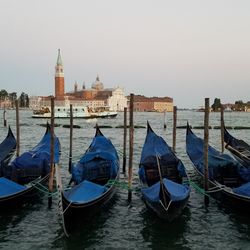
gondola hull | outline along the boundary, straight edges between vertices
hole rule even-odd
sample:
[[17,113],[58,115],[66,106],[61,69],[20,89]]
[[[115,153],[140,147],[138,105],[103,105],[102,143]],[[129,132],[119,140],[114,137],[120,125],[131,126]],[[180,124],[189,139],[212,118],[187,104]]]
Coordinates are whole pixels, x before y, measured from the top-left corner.
[[141,186],[142,197],[147,207],[156,214],[159,218],[170,222],[179,217],[189,201],[190,192],[189,179],[186,173],[183,163],[178,158],[162,137],[156,135],[148,123],[147,126],[147,133],[144,145],[142,150],[139,171],[139,175]]
[[109,205],[111,205],[116,191],[116,187],[114,186],[110,188],[103,194],[103,195],[96,199],[90,202],[86,203],[79,204],[77,203],[70,203],[70,202],[62,193],[62,197],[63,215],[63,219],[67,233],[71,233],[79,227],[84,226],[84,222],[91,220],[95,215],[100,213],[106,209]]
[[[0,179],[0,210],[12,209],[16,209],[21,206],[25,203],[32,203],[37,195],[39,191],[47,192],[46,188],[42,188],[41,184],[42,185],[46,184],[48,180],[50,171],[50,163],[51,133],[51,129],[49,124],[47,124],[46,132],[38,144],[30,150],[25,152],[19,156],[14,159],[9,165],[2,168],[2,175]],[[54,135],[54,163],[58,163],[60,156],[60,143],[58,138]]]
[[[250,208],[250,201],[249,197],[241,195],[234,193],[232,189],[224,187],[219,183],[215,181],[208,180],[209,184],[209,189],[212,190],[216,190],[218,191],[213,191],[209,194],[221,204],[227,207],[234,208],[232,209],[242,211],[246,212],[249,212]],[[198,171],[196,167],[193,165],[194,168],[197,176],[199,177],[199,181],[202,185],[204,182],[204,175]]]
[[16,140],[14,136],[10,127],[9,127],[7,136],[6,137],[1,143],[0,146],[0,175],[1,177],[2,168],[6,167],[10,161],[14,154],[16,149]]
[[225,127],[224,128],[224,138],[225,146],[232,154],[237,161],[238,161],[243,165],[247,167],[250,167],[250,146],[244,141],[236,138],[231,135]]
[[48,181],[49,175],[49,174],[42,178],[40,178],[35,182],[33,183],[35,184],[19,192],[14,193],[14,194],[3,197],[0,197],[0,211],[4,211],[14,209],[16,209],[17,206],[21,206],[26,203],[29,202],[33,203],[32,202],[41,195],[40,191],[37,189],[42,185],[46,185]]
[[96,126],[96,134],[89,147],[77,163],[71,169],[73,186],[65,191],[63,191],[61,181],[60,172],[57,173],[57,185],[60,192],[60,198],[61,202],[59,209],[62,216],[62,220],[64,231],[67,236],[80,227],[89,224],[92,217],[106,208],[110,203],[111,205],[116,189],[115,183],[119,180],[119,158],[116,150],[111,141],[102,134],[98,126]]
[[168,208],[169,209],[166,209],[161,200],[160,202],[154,202],[150,201],[143,196],[143,199],[148,208],[154,212],[159,218],[169,222],[171,222],[181,215],[183,211],[187,205],[189,198],[189,196],[184,199],[180,201],[172,202]]
[[[221,153],[214,148],[210,146],[208,148],[208,166],[209,180],[208,178],[209,188],[208,193],[212,196],[223,205],[228,206],[235,209],[245,211],[249,211],[250,207],[250,200],[249,187],[250,183],[244,175],[242,169],[245,169],[245,167],[228,155]],[[193,165],[194,169],[196,173],[199,178],[200,183],[204,183],[204,173],[203,175],[204,167],[204,143],[203,139],[199,138],[194,134],[189,126],[187,126],[186,139],[186,150],[189,157]]]

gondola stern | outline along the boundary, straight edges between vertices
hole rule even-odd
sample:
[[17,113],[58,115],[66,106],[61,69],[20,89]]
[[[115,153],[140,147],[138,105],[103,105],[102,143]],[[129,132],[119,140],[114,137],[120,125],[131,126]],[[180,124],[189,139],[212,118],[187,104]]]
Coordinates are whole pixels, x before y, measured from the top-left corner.
[[152,132],[154,132],[151,126],[150,125],[149,121],[147,119],[147,133]]
[[96,127],[95,125],[96,130],[95,137],[98,136],[103,136],[103,135],[97,123],[96,122]]

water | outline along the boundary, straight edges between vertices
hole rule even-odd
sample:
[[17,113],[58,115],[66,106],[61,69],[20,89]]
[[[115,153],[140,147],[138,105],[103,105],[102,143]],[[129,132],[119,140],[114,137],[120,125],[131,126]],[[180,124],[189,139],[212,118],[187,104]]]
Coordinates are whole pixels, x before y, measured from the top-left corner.
[[[54,196],[52,209],[47,209],[47,197],[43,194],[38,201],[34,202],[12,212],[8,212],[0,215],[0,249],[108,249],[212,249],[250,249],[250,216],[239,214],[232,210],[222,206],[212,199],[208,208],[203,206],[203,197],[196,191],[192,189],[190,200],[182,216],[172,223],[163,222],[147,210],[138,191],[133,191],[131,205],[127,201],[127,191],[119,189],[115,197],[113,204],[100,215],[96,216],[90,225],[83,225],[81,230],[66,238],[63,232],[57,208],[58,199]],[[75,162],[86,149],[90,143],[95,132],[94,126],[97,121],[99,125],[110,125],[114,126],[123,124],[123,114],[119,113],[116,119],[104,119],[89,121],[75,120],[75,124],[80,125],[81,129],[75,129],[73,136],[73,161]],[[21,141],[20,145],[21,153],[33,147],[44,134],[45,128],[38,125],[47,121],[31,119],[31,112],[20,110],[20,129]],[[163,130],[164,116],[160,113],[134,113],[134,125],[146,125],[147,119],[156,133],[164,137],[171,146],[172,144],[172,114],[167,113],[167,129]],[[55,132],[59,138],[62,146],[62,153],[61,160],[63,184],[67,184],[69,180],[68,167],[69,129],[61,127],[55,127]],[[141,128],[135,129],[134,140],[134,152],[133,167],[134,171],[133,188],[138,187],[138,180],[137,171],[141,150],[146,134],[146,129]],[[185,129],[177,129],[177,155],[181,158],[193,180],[196,180],[191,163],[185,152]],[[178,111],[177,125],[185,125],[187,121],[194,126],[203,125],[203,113],[188,111]],[[229,126],[250,126],[250,113],[225,113],[225,123]],[[119,152],[123,152],[123,129],[102,128],[102,132],[110,138]],[[212,129],[210,133],[210,144],[220,150],[220,130]],[[235,137],[243,138],[250,143],[250,130],[229,130]],[[7,111],[7,119],[15,134],[15,111]],[[220,113],[211,113],[210,118],[210,125],[215,126],[220,125]],[[0,142],[7,135],[7,128],[3,128],[3,122],[1,118],[0,125]],[[55,120],[60,124],[69,124],[69,120]],[[203,136],[203,130],[195,130],[196,135]]]

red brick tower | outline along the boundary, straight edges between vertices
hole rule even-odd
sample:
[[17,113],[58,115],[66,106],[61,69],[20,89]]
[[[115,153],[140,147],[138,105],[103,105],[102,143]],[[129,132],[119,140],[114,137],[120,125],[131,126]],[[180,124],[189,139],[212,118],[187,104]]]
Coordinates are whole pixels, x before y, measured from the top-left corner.
[[61,57],[60,50],[59,48],[58,50],[58,54],[57,63],[55,67],[55,99],[63,99],[65,94],[64,93],[64,70]]

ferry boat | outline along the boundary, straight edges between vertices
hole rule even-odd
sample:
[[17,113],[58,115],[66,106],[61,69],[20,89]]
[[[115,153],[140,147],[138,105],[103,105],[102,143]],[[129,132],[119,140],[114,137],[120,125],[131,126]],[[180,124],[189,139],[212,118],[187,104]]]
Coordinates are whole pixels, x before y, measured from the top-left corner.
[[[86,106],[73,106],[72,108],[73,118],[81,118],[85,119],[98,118],[104,118],[108,117],[112,118],[117,116],[118,113],[114,111],[109,111],[108,107],[99,107],[94,110],[93,110]],[[55,106],[54,111],[54,117],[57,118],[70,118],[70,107],[69,105],[67,106]],[[45,106],[44,106],[37,110],[33,110],[32,118],[51,118],[51,107]]]

